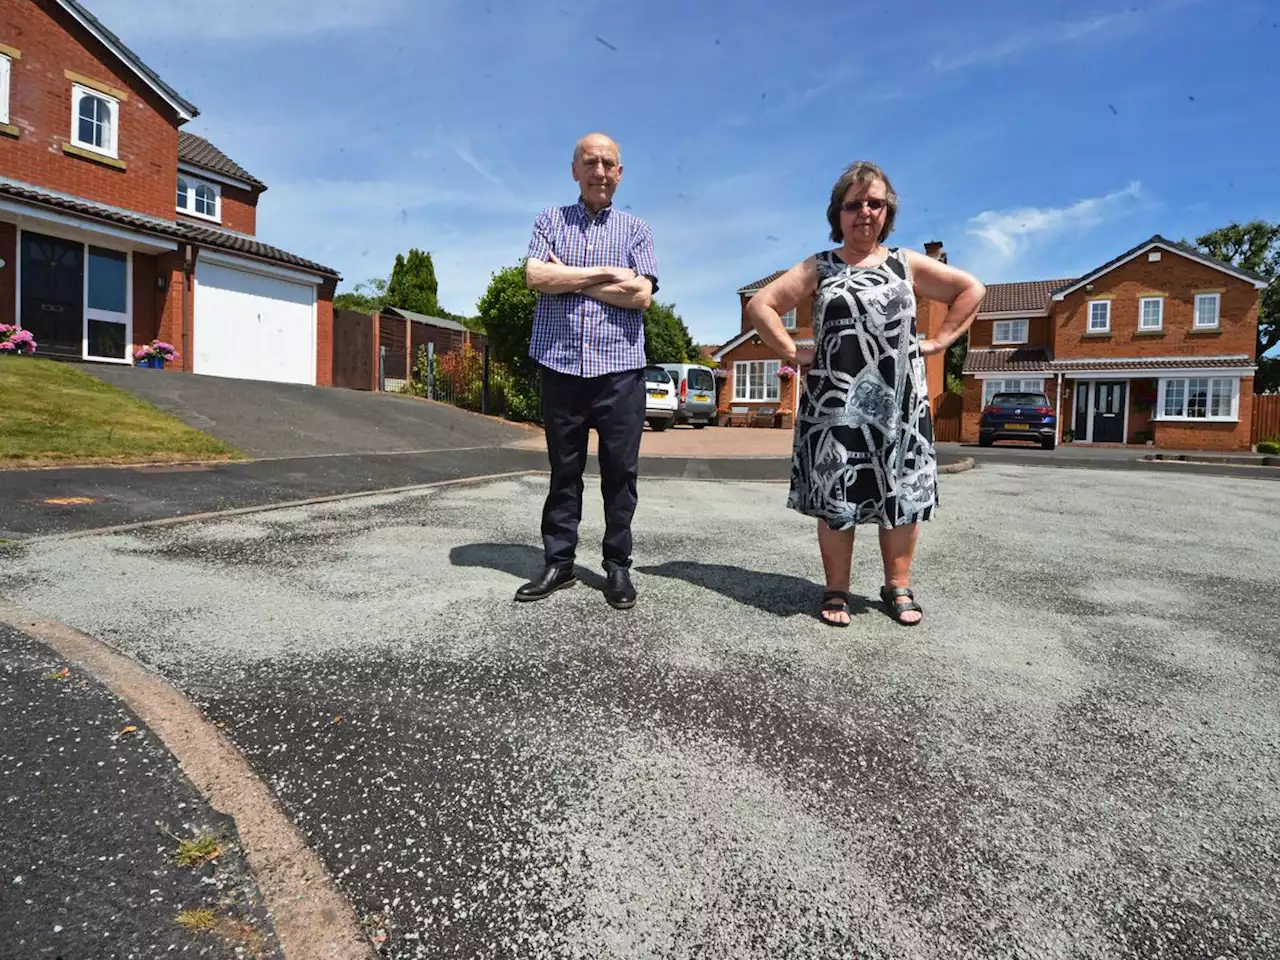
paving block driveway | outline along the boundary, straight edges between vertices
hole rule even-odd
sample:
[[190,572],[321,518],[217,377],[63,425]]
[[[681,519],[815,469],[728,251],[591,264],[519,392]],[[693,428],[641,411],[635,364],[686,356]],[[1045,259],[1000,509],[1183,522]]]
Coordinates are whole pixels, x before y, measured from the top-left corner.
[[[388,957],[1267,958],[1280,954],[1280,673],[1274,589],[1280,562],[1280,511],[1271,484],[1215,478],[987,466],[943,479],[941,516],[924,531],[917,572],[925,624],[904,630],[870,604],[842,631],[815,621],[818,569],[812,523],[782,509],[783,485],[643,480],[637,526],[639,607],[623,614],[605,606],[591,571],[602,524],[594,488],[584,526],[584,584],[537,605],[513,605],[512,592],[538,565],[539,477],[16,548],[0,565],[6,594],[144,658],[185,690],[242,750],[319,853],[362,917],[389,930]],[[874,536],[863,537],[854,589],[870,597],[881,580]]]

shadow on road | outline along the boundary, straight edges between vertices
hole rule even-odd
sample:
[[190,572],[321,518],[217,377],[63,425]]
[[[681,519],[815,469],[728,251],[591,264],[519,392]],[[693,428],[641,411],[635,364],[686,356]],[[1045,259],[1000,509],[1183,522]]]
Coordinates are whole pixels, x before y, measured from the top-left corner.
[[[718,593],[734,601],[782,617],[800,614],[816,616],[821,595],[822,586],[804,578],[784,574],[755,571],[736,566],[685,561],[669,561],[660,565],[637,567],[637,573],[681,580]],[[850,614],[855,615],[867,609],[866,599],[854,594]]]
[[[543,571],[544,555],[541,548],[527,544],[496,543],[475,543],[454,547],[450,552],[450,561],[456,567],[477,567],[490,569],[505,573],[525,581],[533,579]],[[604,590],[605,584],[604,576],[578,565],[576,571],[579,581],[589,588]]]

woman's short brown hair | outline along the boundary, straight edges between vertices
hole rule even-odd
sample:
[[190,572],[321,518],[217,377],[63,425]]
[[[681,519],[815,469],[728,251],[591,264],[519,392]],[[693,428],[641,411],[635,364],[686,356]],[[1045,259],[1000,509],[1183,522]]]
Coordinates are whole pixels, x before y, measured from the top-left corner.
[[831,241],[843,244],[844,238],[840,222],[841,206],[848,190],[855,184],[868,184],[880,179],[885,184],[886,192],[886,214],[884,226],[878,239],[881,242],[891,233],[895,223],[898,206],[898,198],[890,180],[879,166],[868,161],[857,161],[849,166],[838,179],[832,189],[830,201],[827,212],[827,218],[831,228]]

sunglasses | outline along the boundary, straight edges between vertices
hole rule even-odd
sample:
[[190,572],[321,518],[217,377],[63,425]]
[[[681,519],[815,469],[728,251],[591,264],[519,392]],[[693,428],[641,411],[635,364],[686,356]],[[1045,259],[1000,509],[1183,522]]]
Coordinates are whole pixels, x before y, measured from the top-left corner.
[[842,211],[849,213],[856,213],[861,211],[864,205],[872,212],[876,212],[884,208],[886,204],[886,200],[878,198],[871,198],[864,200],[858,200],[846,201],[841,204]]

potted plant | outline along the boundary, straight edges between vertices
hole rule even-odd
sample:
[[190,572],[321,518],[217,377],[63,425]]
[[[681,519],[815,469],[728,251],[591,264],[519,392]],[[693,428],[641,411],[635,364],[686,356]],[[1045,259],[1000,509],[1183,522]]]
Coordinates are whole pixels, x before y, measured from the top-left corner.
[[37,344],[31,332],[14,325],[0,324],[0,353],[19,355],[35,353]]
[[178,356],[176,349],[172,344],[154,339],[151,343],[138,349],[134,354],[136,366],[163,369],[166,363],[172,363]]
[[797,371],[792,367],[788,365],[782,365],[778,370],[777,375],[780,380],[787,381],[794,377]]

